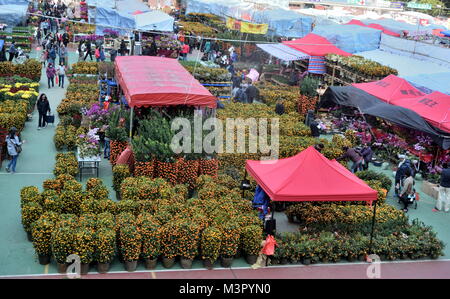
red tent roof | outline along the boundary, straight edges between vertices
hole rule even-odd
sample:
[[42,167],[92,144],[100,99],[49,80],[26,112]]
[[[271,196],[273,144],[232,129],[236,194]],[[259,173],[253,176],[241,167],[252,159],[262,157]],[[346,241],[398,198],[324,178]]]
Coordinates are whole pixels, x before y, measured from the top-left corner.
[[367,25],[362,22],[358,20],[352,19],[351,21],[345,24],[346,25],[357,25],[371,28],[381,30],[386,34],[398,37],[401,35],[399,34],[386,29],[382,26],[378,24],[374,24],[374,23]]
[[290,41],[284,41],[283,44],[287,45],[292,48],[311,56],[324,56],[328,54],[337,54],[345,56],[351,56],[352,54],[346,52],[338,48],[331,43],[325,38],[315,34],[311,33],[302,38]]
[[351,85],[366,92],[388,103],[390,103],[395,100],[403,98],[410,98],[425,95],[420,91],[414,87],[407,81],[394,75],[390,75],[381,80],[368,83],[358,83]]
[[434,126],[446,132],[450,132],[450,96],[439,92],[433,92],[433,93],[419,97],[411,98],[407,98],[399,99],[392,101],[392,104],[395,105],[404,107],[414,111],[425,119]]
[[116,76],[117,80],[124,92],[126,98],[130,107],[153,106],[185,105],[196,106],[204,106],[212,108],[216,108],[216,98],[191,75],[184,67],[180,65],[176,59],[146,56],[120,56],[115,59]]
[[330,161],[312,147],[310,147],[295,156],[289,158],[276,160],[271,163],[267,161],[259,161],[247,160],[246,165],[246,169],[258,183],[273,201],[375,201],[377,198],[377,192],[371,188],[364,182],[344,167],[334,160]]

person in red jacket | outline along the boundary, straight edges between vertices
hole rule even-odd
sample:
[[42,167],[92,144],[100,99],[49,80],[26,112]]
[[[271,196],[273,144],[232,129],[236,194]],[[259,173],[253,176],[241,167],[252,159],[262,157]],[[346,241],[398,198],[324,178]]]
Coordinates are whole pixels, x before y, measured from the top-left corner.
[[189,45],[183,43],[181,51],[181,60],[187,60],[187,54],[189,53],[190,49]]
[[48,88],[54,87],[54,78],[56,74],[56,70],[53,65],[53,63],[49,63],[48,67],[47,68],[46,73],[48,80]]

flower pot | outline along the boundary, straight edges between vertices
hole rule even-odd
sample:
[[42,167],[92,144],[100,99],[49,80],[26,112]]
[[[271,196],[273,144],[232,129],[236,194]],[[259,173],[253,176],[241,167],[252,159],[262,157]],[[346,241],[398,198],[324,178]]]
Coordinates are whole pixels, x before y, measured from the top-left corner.
[[116,191],[116,199],[120,201],[121,199],[121,193],[118,191]]
[[257,260],[258,256],[256,255],[247,255],[246,258],[247,263],[251,265],[255,264]]
[[359,261],[365,261],[365,256],[363,255],[359,255],[358,258]]
[[288,215],[287,218],[288,218],[288,222],[292,223],[296,220],[294,220],[294,216],[292,215]]
[[50,263],[50,258],[52,258],[48,255],[40,255],[38,256],[39,262],[39,264],[42,265],[46,265]]
[[108,272],[110,267],[110,263],[98,263],[97,267],[97,271],[102,274],[104,274]]
[[310,265],[311,263],[311,259],[309,258],[303,258],[302,260],[302,264],[306,265]]
[[126,271],[131,272],[135,271],[137,267],[137,263],[138,261],[136,260],[134,261],[125,261],[124,264]]
[[181,257],[180,260],[181,267],[184,269],[190,269],[192,268],[192,264],[193,260],[192,259],[184,258],[186,257]]
[[347,259],[349,262],[354,262],[355,261],[355,257],[353,256],[348,256]]
[[85,275],[88,274],[90,266],[90,264],[88,263],[81,263],[80,268],[80,273],[81,275]]
[[163,265],[165,268],[169,268],[173,267],[173,266],[175,262],[175,258],[171,258],[163,257],[162,259]]
[[234,259],[233,257],[221,257],[221,266],[226,268],[231,267],[232,264]]
[[57,267],[58,273],[63,274],[67,274],[67,272],[68,264],[66,263],[57,263]]
[[145,262],[145,268],[149,270],[154,269],[156,268],[157,260],[157,258],[148,258],[144,260]]
[[204,267],[208,269],[209,270],[213,269],[213,266],[214,262],[208,259],[204,259],[203,262]]
[[280,263],[282,265],[284,265],[288,263],[288,259],[286,258],[281,258]]
[[32,234],[29,232],[27,232],[27,237],[28,241],[32,242]]

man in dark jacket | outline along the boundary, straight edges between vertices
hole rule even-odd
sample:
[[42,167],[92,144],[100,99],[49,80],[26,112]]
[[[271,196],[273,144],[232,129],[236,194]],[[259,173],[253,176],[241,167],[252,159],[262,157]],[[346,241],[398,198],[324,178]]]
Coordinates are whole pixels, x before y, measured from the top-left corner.
[[348,158],[353,162],[353,165],[351,167],[351,171],[354,173],[356,173],[361,167],[363,159],[359,153],[353,148],[350,148],[346,146],[342,148],[344,152],[344,155],[343,155],[336,160],[340,160]]
[[44,94],[42,94],[39,98],[36,105],[37,105],[37,109],[39,114],[38,126],[38,130],[47,126],[45,117],[47,113],[51,111],[50,109],[50,105],[46,95]]
[[361,151],[361,154],[364,160],[364,162],[363,169],[366,170],[369,168],[369,164],[372,160],[373,154],[373,152],[370,146],[366,144]]
[[441,179],[439,189],[439,193],[435,208],[433,211],[442,211],[449,212],[450,210],[450,168],[448,168],[448,164],[444,162],[443,167],[441,174]]
[[246,90],[247,98],[249,103],[253,103],[254,100],[258,98],[259,91],[250,81],[249,85]]
[[92,48],[91,43],[88,39],[85,44],[86,48],[86,53],[84,59],[84,61],[86,61],[88,54],[90,57],[91,61],[93,60],[92,55]]
[[309,125],[311,132],[311,136],[317,138],[320,136],[319,122],[317,120],[313,119],[310,123]]

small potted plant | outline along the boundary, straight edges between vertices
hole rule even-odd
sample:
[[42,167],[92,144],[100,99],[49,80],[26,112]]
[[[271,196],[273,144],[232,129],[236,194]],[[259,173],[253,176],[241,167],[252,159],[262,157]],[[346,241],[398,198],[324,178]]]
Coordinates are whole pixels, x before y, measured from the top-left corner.
[[93,263],[96,244],[94,229],[90,227],[86,226],[82,226],[75,232],[75,244],[74,249],[75,249],[74,253],[80,257],[81,267],[80,275],[84,275],[88,274],[90,263]]
[[113,168],[113,187],[116,192],[116,196],[119,201],[121,198],[120,189],[121,191],[121,185],[122,183],[126,178],[131,176],[131,174],[128,165],[115,165]]
[[69,225],[64,225],[58,224],[62,226],[56,226],[52,233],[51,244],[53,256],[57,263],[58,273],[63,274],[67,274],[67,262],[66,260],[68,256],[74,253],[75,237],[74,239],[75,234],[73,232],[73,228]]
[[43,209],[39,203],[33,202],[23,204],[21,213],[22,223],[25,231],[26,231],[28,238],[29,241],[32,241],[31,231],[32,231],[32,223],[39,219],[43,212]]
[[220,254],[220,251],[222,239],[222,234],[220,229],[213,226],[211,226],[203,230],[200,248],[201,248],[201,255],[203,262],[204,266],[208,269],[212,269],[214,263],[218,258]]
[[[116,234],[113,228],[109,227],[101,227],[96,233],[96,261],[98,262],[97,267],[98,272],[103,274],[109,272],[110,264],[113,260],[115,255]],[[107,223],[108,216],[106,216],[101,218]]]
[[263,239],[262,233],[263,233],[262,227],[256,225],[252,225],[243,228],[241,232],[241,240],[243,252],[246,254],[246,259],[247,263],[251,265],[255,264],[258,256],[261,250],[261,243]]
[[51,236],[54,225],[54,223],[45,218],[41,218],[32,224],[32,233],[33,245],[37,254],[39,259],[39,263],[42,265],[46,265],[50,263],[51,253],[52,253],[51,246]]
[[140,233],[135,225],[125,225],[120,228],[119,238],[120,240],[120,249],[125,265],[125,269],[130,272],[135,271],[137,266],[137,263],[141,254],[142,240]]
[[198,253],[200,233],[199,226],[197,223],[186,220],[187,221],[182,221],[179,225],[179,232],[180,230],[179,238],[177,244],[178,250],[178,254],[180,257],[180,264],[183,269],[191,269],[193,260]]
[[161,232],[161,227],[154,217],[148,213],[143,213],[138,216],[138,225],[139,231],[142,237],[142,256],[145,262],[146,269],[154,269],[156,266],[158,258],[161,252],[160,240]]
[[[175,258],[177,254],[177,248],[178,244],[177,243],[180,238],[179,233],[179,229],[178,224],[174,221],[169,221],[163,225],[161,229],[161,249],[163,265],[166,268],[171,268],[175,262]],[[171,217],[169,213],[169,217]]]
[[234,257],[237,253],[239,245],[240,235],[239,225],[234,222],[229,222],[223,224],[221,228],[222,232],[221,256],[221,265],[224,267],[231,267]]

